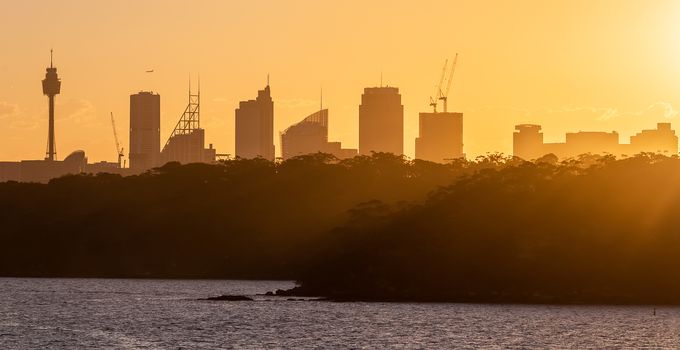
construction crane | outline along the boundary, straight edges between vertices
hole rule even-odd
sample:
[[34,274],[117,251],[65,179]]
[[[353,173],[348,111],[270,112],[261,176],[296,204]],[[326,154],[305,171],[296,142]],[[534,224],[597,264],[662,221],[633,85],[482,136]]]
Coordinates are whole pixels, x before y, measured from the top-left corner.
[[450,72],[447,83],[447,87],[445,91],[440,91],[439,99],[443,101],[443,106],[444,112],[447,112],[448,95],[452,84],[453,77],[456,67],[458,56],[458,54],[456,54],[455,58],[452,64]]
[[443,83],[448,63],[448,59],[446,59],[443,67],[441,73],[440,79],[438,85],[436,86],[436,90],[434,95],[430,97],[430,104],[433,108],[433,112],[437,114],[437,108],[439,97],[440,99],[441,91],[442,83]]
[[110,117],[111,115],[111,120],[113,131],[116,146],[116,150],[118,158],[118,164],[119,168],[121,168],[125,166],[123,165],[122,167],[122,159],[124,155],[124,150],[120,145],[119,139],[117,133],[114,116],[112,112],[111,111]]

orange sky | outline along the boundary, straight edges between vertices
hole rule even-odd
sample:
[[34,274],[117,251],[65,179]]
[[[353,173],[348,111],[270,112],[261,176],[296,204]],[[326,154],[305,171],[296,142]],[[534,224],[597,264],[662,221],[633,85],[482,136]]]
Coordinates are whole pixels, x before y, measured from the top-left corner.
[[186,105],[188,74],[202,74],[202,119],[207,139],[222,153],[234,153],[234,112],[239,100],[254,98],[270,73],[274,100],[277,155],[280,151],[278,132],[318,109],[320,86],[324,88],[324,106],[330,109],[330,140],[343,142],[345,147],[357,147],[358,107],[363,87],[379,85],[381,71],[387,84],[401,88],[405,110],[405,152],[412,157],[419,112],[429,110],[428,102],[445,58],[460,53],[449,109],[465,112],[465,151],[470,157],[494,151],[511,153],[513,124],[542,123],[548,141],[562,141],[566,131],[590,130],[619,131],[623,143],[631,134],[665,120],[676,123],[680,99],[680,6],[676,0],[616,0],[418,1],[196,0],[188,1],[166,0],[72,0],[50,1],[24,0],[3,2],[0,9],[4,15],[0,27],[0,160],[37,159],[44,158],[47,132],[47,98],[42,96],[40,82],[49,63],[49,49],[53,47],[63,90],[57,98],[57,147],[59,160],[75,149],[84,149],[91,161],[117,159],[108,112],[115,113],[121,139],[127,151],[129,94],[142,90],[154,90],[161,94],[163,144]]

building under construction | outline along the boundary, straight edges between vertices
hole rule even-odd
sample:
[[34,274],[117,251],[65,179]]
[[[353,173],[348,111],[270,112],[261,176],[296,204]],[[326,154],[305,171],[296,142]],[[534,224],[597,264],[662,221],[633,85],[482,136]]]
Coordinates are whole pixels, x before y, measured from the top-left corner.
[[178,162],[182,164],[197,163],[210,163],[215,161],[216,155],[216,150],[211,145],[206,150],[205,145],[205,130],[200,127],[200,84],[197,93],[193,94],[190,86],[189,91],[189,102],[164,147],[161,152],[161,163]]
[[[442,89],[448,65],[448,61],[446,61],[434,96],[430,97],[430,104],[433,108],[433,112],[429,113],[420,113],[419,118],[419,135],[415,141],[415,158],[434,162],[443,163],[465,156],[463,150],[463,114],[448,112],[448,98],[457,61],[457,54],[450,68],[450,73],[446,82],[446,88]],[[440,100],[443,102],[443,112],[436,111]]]
[[415,141],[415,158],[440,163],[445,163],[457,158],[461,158],[465,156],[463,152],[463,113],[439,112],[432,113],[419,113],[419,134]]

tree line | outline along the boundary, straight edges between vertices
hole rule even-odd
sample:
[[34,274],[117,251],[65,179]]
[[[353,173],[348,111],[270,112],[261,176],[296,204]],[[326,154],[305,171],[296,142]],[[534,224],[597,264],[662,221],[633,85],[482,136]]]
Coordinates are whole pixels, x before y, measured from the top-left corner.
[[561,162],[552,155],[530,162],[497,154],[439,164],[380,153],[343,160],[324,154],[302,156],[281,162],[237,159],[211,165],[171,163],[137,176],[122,177],[110,174],[64,176],[46,184],[0,183],[0,276],[18,276],[198,278],[282,278],[299,280],[300,287],[280,294],[321,295],[336,299],[450,301],[570,302],[680,302],[680,281],[674,275],[680,264],[680,164],[679,158],[646,154],[624,159],[587,155]]

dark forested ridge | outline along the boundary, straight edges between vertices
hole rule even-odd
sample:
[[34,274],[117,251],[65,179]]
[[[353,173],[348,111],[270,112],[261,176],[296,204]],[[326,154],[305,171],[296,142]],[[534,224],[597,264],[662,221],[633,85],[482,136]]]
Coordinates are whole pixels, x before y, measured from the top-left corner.
[[471,164],[445,166],[421,162],[412,163],[388,154],[338,161],[331,156],[318,154],[275,163],[260,159],[227,161],[217,165],[172,163],[139,176],[123,177],[109,174],[68,176],[53,180],[48,184],[0,183],[0,276],[62,276],[231,278],[296,278],[310,252],[312,239],[347,221],[349,210],[364,202],[375,200],[391,203],[422,200],[431,191],[476,168],[492,166],[486,160]]
[[680,171],[680,159],[647,154],[625,159],[587,156],[559,163],[551,156],[532,163],[496,155],[442,165],[405,159],[386,154],[340,161],[321,154],[275,163],[262,160],[231,160],[218,165],[168,165],[139,176],[69,176],[44,184],[0,183],[0,276],[69,276],[208,278],[295,278],[301,286],[284,294],[321,295],[340,300],[499,301],[532,302],[680,303]]

